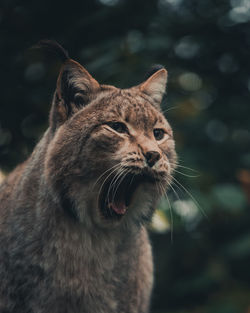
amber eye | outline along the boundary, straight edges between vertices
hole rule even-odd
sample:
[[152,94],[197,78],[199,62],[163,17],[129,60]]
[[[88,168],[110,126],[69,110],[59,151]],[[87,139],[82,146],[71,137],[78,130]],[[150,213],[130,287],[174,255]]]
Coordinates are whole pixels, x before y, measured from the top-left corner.
[[163,139],[165,133],[163,129],[154,129],[154,135],[155,139],[159,141],[159,140]]
[[114,130],[119,133],[128,133],[128,131],[127,127],[124,123],[118,122],[111,122],[107,124],[109,125],[108,126],[112,128]]

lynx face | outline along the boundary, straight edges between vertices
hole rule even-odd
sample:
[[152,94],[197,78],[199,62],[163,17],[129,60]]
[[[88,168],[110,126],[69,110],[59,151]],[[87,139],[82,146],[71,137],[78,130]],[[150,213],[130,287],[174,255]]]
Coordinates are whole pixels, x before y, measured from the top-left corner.
[[45,179],[57,196],[58,201],[73,218],[89,226],[94,224],[104,228],[131,222],[141,223],[150,220],[156,204],[170,182],[176,160],[173,137],[171,128],[160,110],[160,104],[165,88],[167,73],[165,69],[160,69],[143,83],[135,87],[123,90],[110,86],[101,85],[91,77],[89,73],[79,64],[72,60],[68,60],[63,67],[59,76],[55,95],[50,117],[51,129],[53,133],[53,138],[48,149],[45,162]]

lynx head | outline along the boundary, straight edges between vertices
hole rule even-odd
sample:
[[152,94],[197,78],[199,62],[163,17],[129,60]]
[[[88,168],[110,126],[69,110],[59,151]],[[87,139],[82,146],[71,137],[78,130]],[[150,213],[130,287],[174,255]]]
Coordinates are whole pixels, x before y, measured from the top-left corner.
[[53,43],[65,58],[58,79],[50,116],[50,128],[51,140],[48,147],[45,162],[45,178],[59,204],[68,215],[76,221],[90,227],[95,226],[107,228],[111,228],[131,222],[140,224],[150,219],[157,202],[169,183],[175,166],[176,156],[172,131],[170,126],[161,112],[160,106],[166,85],[167,77],[167,71],[163,68],[158,69],[145,81],[138,85],[128,89],[120,89],[113,86],[101,85],[78,63],[67,57],[60,46]]

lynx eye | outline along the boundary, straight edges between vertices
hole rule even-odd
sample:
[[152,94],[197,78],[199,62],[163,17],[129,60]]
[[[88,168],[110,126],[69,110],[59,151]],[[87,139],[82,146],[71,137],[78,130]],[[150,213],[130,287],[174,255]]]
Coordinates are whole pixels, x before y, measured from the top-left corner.
[[118,122],[111,122],[107,124],[109,125],[108,126],[112,128],[114,130],[119,133],[128,133],[128,131],[127,127],[124,123]]
[[82,94],[78,93],[74,96],[74,102],[77,107],[81,107],[84,106],[84,99]]
[[153,131],[155,139],[158,141],[162,139],[163,139],[164,135],[165,135],[165,131],[162,129],[155,128],[157,129],[153,129],[155,130]]

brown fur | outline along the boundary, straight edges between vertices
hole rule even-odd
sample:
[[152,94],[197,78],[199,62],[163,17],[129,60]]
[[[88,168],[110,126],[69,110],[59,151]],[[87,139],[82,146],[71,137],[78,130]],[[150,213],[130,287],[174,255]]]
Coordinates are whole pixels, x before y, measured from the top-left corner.
[[[17,312],[22,313],[74,313],[148,313],[153,279],[153,271],[151,249],[144,223],[150,221],[153,211],[163,191],[170,182],[176,160],[171,128],[160,111],[160,104],[165,88],[167,73],[165,69],[160,69],[141,85],[125,90],[109,86],[100,85],[82,66],[73,60],[67,59],[60,72],[50,115],[50,126],[27,161],[16,168],[0,187],[0,312],[9,313]],[[113,184],[117,188],[127,188],[123,182],[130,173],[137,179],[143,173],[134,190],[126,212],[121,218],[105,217],[99,202],[107,197],[104,186]],[[164,129],[164,140],[155,140],[153,129]],[[120,132],[114,129],[111,123],[120,122],[127,127],[126,132]],[[147,153],[153,151],[157,159],[152,159],[147,161]]]

